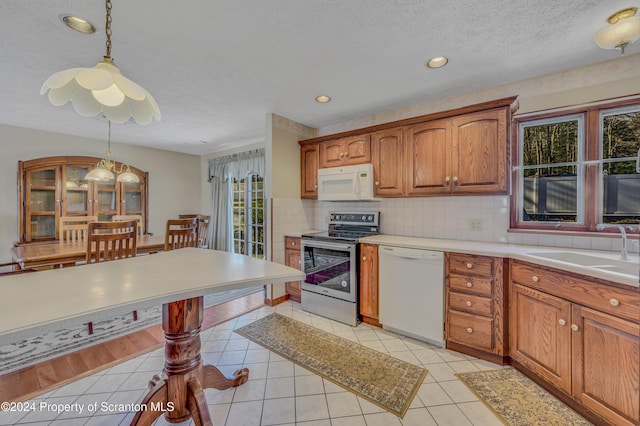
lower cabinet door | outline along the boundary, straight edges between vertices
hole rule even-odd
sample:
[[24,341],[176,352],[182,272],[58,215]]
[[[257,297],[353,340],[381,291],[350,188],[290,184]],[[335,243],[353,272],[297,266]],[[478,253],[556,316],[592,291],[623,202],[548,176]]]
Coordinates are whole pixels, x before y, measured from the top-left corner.
[[571,304],[567,301],[527,287],[515,284],[512,288],[511,311],[510,320],[511,324],[510,347],[510,354],[512,358],[569,395],[571,391]]
[[573,356],[573,396],[591,410],[597,413],[615,425],[639,425],[640,403],[639,393],[640,385],[640,324],[628,321],[573,304],[572,334]]

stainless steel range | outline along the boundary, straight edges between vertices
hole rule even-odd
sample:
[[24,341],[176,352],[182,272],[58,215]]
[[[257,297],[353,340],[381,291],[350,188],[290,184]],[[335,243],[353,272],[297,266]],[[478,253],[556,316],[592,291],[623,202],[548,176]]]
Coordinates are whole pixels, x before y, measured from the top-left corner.
[[324,316],[355,327],[358,323],[358,287],[359,266],[358,240],[366,236],[378,234],[379,222],[379,212],[330,212],[328,232],[303,234],[301,240],[301,251],[303,258],[303,267],[306,277],[302,284],[301,302],[303,310]]

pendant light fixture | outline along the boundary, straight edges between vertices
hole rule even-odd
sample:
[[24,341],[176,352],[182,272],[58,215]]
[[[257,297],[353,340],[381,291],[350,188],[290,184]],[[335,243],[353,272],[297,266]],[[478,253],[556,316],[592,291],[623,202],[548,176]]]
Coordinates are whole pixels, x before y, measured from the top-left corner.
[[106,182],[113,181],[115,178],[114,172],[117,176],[117,181],[127,183],[136,183],[140,182],[139,177],[131,171],[129,165],[125,164],[120,164],[120,171],[117,170],[116,163],[111,160],[111,152],[110,148],[111,136],[111,121],[108,121],[108,148],[105,154],[105,158],[100,161],[93,170],[89,171],[85,176],[85,180],[92,181],[101,181]]
[[40,92],[43,96],[48,90],[48,98],[53,105],[61,106],[71,101],[74,108],[78,114],[87,117],[91,117],[102,114],[110,121],[117,123],[123,123],[132,120],[140,124],[149,124],[153,119],[160,120],[160,110],[155,100],[147,91],[137,84],[123,76],[111,58],[111,0],[106,0],[106,22],[105,26],[106,40],[106,53],[102,60],[92,68],[81,67],[68,69],[51,75],[44,83]]

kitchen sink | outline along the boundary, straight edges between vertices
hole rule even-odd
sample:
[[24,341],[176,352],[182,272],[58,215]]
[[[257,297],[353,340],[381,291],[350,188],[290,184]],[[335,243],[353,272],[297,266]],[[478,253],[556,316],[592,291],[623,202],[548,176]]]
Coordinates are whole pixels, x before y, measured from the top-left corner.
[[590,268],[638,277],[640,270],[640,265],[637,260],[626,261],[604,257],[600,257],[571,252],[557,251],[559,252],[537,252],[527,253],[527,255],[571,264]]
[[610,259],[571,252],[543,252],[541,253],[526,253],[531,256],[538,257],[584,266],[610,265],[614,262],[627,263]]

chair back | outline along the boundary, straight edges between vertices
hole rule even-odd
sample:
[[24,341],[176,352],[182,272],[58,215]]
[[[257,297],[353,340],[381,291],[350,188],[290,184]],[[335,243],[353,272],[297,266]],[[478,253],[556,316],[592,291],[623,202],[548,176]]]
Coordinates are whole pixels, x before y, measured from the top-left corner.
[[182,214],[184,215],[179,215],[179,219],[196,218],[198,219],[198,247],[203,248],[209,248],[208,233],[208,229],[210,221],[210,216],[206,215],[198,214]]
[[109,261],[131,257],[135,257],[137,248],[137,222],[134,220],[121,222],[94,222],[89,224],[86,259],[87,263],[105,261]]
[[97,221],[97,216],[62,216],[59,220],[59,243],[72,243],[76,242],[83,243],[87,241],[88,228],[88,224]]
[[128,221],[133,220],[137,221],[138,227],[138,236],[142,236],[144,233],[144,227],[143,222],[142,215],[115,215],[113,216],[112,217],[112,221]]
[[167,221],[165,237],[165,245],[164,250],[166,251],[188,247],[198,247],[198,231],[197,218],[184,219],[171,219]]

